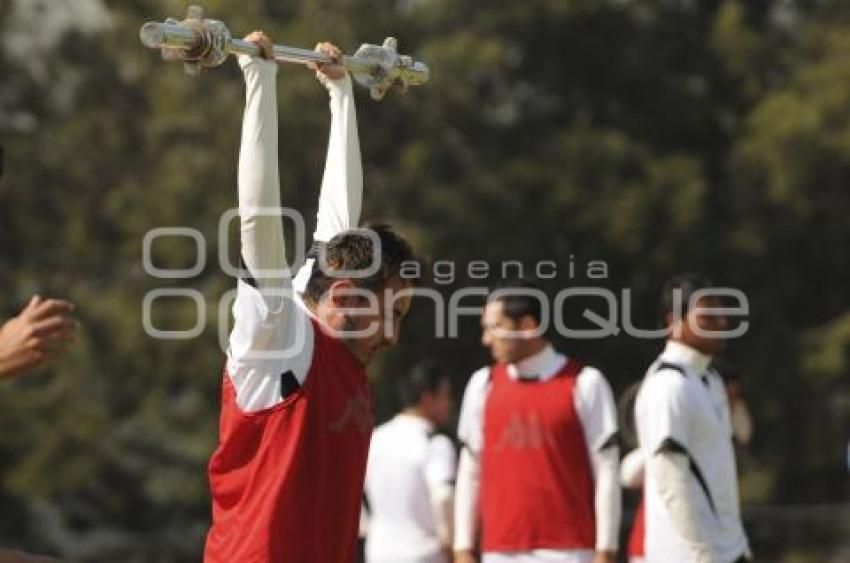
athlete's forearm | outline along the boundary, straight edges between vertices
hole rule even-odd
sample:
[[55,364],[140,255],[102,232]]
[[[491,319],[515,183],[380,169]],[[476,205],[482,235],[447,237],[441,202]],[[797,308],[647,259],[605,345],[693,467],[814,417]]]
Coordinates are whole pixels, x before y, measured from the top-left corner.
[[331,123],[327,154],[320,195],[317,225],[314,240],[326,242],[342,231],[357,227],[360,217],[362,201],[363,177],[354,97],[350,75],[346,75],[343,79],[333,81],[326,78],[321,79],[329,91],[330,101]]
[[446,483],[430,491],[430,499],[436,520],[436,528],[438,537],[441,545],[444,550],[451,550],[453,545],[454,529],[454,488],[450,483]]
[[638,489],[642,487],[644,478],[644,465],[643,454],[640,449],[635,449],[625,456],[621,462],[620,471],[620,481],[622,486],[633,489]]
[[691,478],[687,455],[663,451],[649,458],[647,476],[655,480],[654,484],[673,525],[682,538],[692,547],[692,562],[697,563],[716,563],[713,551],[700,520],[696,501],[689,485]]
[[478,459],[468,451],[465,447],[461,452],[458,468],[455,495],[455,506],[454,525],[455,529],[454,542],[454,548],[455,552],[472,550],[475,543],[476,529],[480,488],[480,464]]
[[[331,121],[327,153],[319,199],[316,230],[313,237],[315,242],[326,242],[339,233],[358,226],[361,214],[363,181],[360,149],[353,90],[350,77],[347,73],[342,79],[332,80],[318,73],[318,80],[329,90]],[[309,259],[295,277],[294,286],[298,292],[304,292],[312,272],[314,259]]]
[[249,273],[261,287],[279,287],[281,283],[280,276],[274,276],[272,271],[280,271],[285,265],[283,234],[280,212],[275,212],[280,206],[280,194],[278,160],[278,123],[276,93],[276,64],[259,58],[242,56],[239,61],[244,73],[246,86],[246,100],[243,121],[238,173],[238,194],[241,231],[241,254]]
[[619,448],[615,446],[610,446],[594,453],[591,457],[595,478],[594,502],[596,517],[596,551],[601,552],[616,552],[618,548],[621,511],[621,491],[618,472]]

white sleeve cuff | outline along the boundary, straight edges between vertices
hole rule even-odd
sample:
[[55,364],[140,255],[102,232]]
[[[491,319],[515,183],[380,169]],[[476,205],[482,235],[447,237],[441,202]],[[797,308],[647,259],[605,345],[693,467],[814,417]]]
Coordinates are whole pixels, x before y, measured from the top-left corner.
[[347,72],[343,77],[336,80],[332,80],[317,71],[316,76],[319,81],[329,92],[332,98],[346,94],[353,94],[352,81],[350,74]]
[[277,75],[278,65],[276,62],[259,57],[241,54],[237,56],[237,61],[241,69],[245,72],[254,71],[254,70],[273,75]]

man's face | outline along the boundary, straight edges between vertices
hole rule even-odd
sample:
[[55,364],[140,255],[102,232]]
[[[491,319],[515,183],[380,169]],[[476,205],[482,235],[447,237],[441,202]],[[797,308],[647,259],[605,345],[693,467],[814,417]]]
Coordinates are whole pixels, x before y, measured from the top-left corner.
[[514,363],[526,356],[527,340],[516,334],[510,334],[522,330],[521,323],[512,319],[504,314],[502,301],[494,300],[486,304],[482,316],[482,344],[489,349],[494,360],[500,363]]
[[363,366],[369,365],[379,350],[393,346],[398,342],[402,321],[408,312],[411,304],[411,295],[398,296],[401,291],[409,287],[409,283],[396,275],[388,281],[384,290],[377,292],[374,302],[378,305],[370,309],[366,297],[356,299],[363,308],[356,313],[351,315],[344,331],[357,333],[353,335],[344,335],[345,342],[357,361]]
[[728,331],[728,320],[725,315],[713,313],[711,309],[717,309],[724,306],[719,296],[706,296],[698,299],[688,312],[685,322],[681,323],[681,334],[680,341],[708,355],[717,355],[726,350],[727,337],[718,335],[706,334],[706,332]]

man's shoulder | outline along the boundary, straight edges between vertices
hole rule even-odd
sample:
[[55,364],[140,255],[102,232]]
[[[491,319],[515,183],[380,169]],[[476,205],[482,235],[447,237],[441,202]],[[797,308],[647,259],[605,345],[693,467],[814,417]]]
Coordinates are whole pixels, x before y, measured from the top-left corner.
[[236,325],[230,335],[227,352],[226,371],[234,385],[240,407],[249,411],[260,410],[272,406],[284,398],[287,389],[304,385],[314,356],[315,332],[312,322],[299,305],[287,301],[275,302],[266,301],[261,291],[241,282],[234,306]]
[[372,446],[374,447],[378,444],[392,437],[395,425],[394,424],[395,419],[391,417],[391,419],[375,427],[372,434]]
[[570,358],[566,366],[564,367],[569,367],[569,362],[580,362],[581,368],[577,374],[578,381],[583,385],[585,384],[594,385],[608,385],[607,379],[602,371],[598,368],[581,361],[581,360]]
[[467,382],[465,394],[468,394],[473,392],[482,391],[488,384],[490,376],[491,366],[484,366],[474,371]]
[[414,451],[425,450],[427,446],[427,436],[416,430],[414,426],[407,424],[396,415],[374,429],[371,440],[370,452],[376,453],[384,459],[397,458],[401,453]]
[[687,373],[683,368],[679,369],[667,365],[657,360],[649,369],[642,383],[638,396],[640,402],[651,402],[669,399],[683,399],[689,395],[690,387]]

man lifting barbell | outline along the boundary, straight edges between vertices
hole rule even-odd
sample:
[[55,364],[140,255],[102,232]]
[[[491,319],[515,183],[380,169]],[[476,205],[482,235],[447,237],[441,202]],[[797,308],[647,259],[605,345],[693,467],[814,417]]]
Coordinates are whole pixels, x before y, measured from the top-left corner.
[[260,56],[239,55],[247,90],[239,161],[238,192],[243,267],[234,305],[235,325],[231,334],[223,383],[219,444],[208,466],[213,505],[213,523],[206,540],[204,559],[207,563],[260,562],[301,562],[350,563],[354,558],[364,477],[372,425],[372,403],[365,368],[380,349],[394,345],[411,297],[403,294],[413,281],[400,275],[403,264],[413,259],[410,245],[386,225],[358,231],[362,192],[362,172],[351,78],[339,63],[339,49],[324,42],[316,49],[330,60],[314,64],[319,79],[330,92],[332,121],[328,153],[319,201],[318,222],[314,238],[319,255],[308,260],[294,280],[288,275],[281,219],[277,140],[276,64],[271,60],[272,42],[258,31],[245,38],[259,46]]

